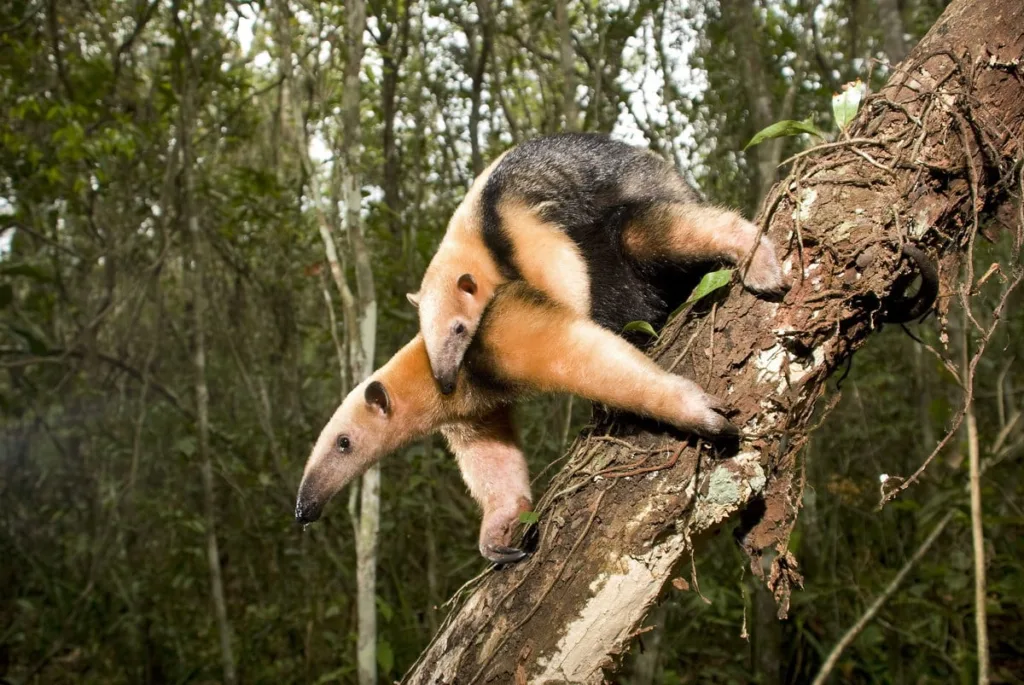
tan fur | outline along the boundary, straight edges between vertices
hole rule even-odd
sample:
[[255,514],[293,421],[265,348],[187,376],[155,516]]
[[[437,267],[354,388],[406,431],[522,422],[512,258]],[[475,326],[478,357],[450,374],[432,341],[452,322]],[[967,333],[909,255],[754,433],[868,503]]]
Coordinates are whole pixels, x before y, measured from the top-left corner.
[[[324,428],[308,460],[299,492],[296,516],[310,522],[335,493],[385,455],[433,431],[443,429],[457,455],[469,488],[484,510],[480,547],[491,560],[510,560],[518,550],[503,550],[515,519],[531,502],[526,467],[516,443],[508,407],[517,392],[501,393],[463,382],[451,396],[442,395],[433,379],[423,339],[418,335],[372,376],[349,394]],[[519,390],[568,392],[621,409],[664,421],[680,428],[706,434],[719,434],[731,426],[716,410],[720,404],[691,381],[665,372],[624,340],[565,307],[543,299],[523,283],[508,284],[494,299],[494,311],[481,331],[482,356],[473,363]],[[365,399],[365,388],[371,382],[381,383],[390,403],[387,414]],[[336,441],[341,434],[352,438],[351,453],[339,453]]]
[[546,222],[539,218],[536,207],[531,208],[517,201],[505,201],[499,208],[499,213],[513,243],[515,262],[524,280],[553,299],[583,316],[588,316],[590,311],[590,279],[587,266],[577,245],[559,226]]
[[752,250],[757,249],[744,276],[744,285],[757,292],[776,292],[782,289],[782,275],[773,244],[765,235],[758,238],[760,232],[757,226],[729,210],[694,204],[665,203],[648,211],[630,223],[623,232],[624,249],[638,259],[656,259],[678,261],[725,260],[733,264],[741,264]]

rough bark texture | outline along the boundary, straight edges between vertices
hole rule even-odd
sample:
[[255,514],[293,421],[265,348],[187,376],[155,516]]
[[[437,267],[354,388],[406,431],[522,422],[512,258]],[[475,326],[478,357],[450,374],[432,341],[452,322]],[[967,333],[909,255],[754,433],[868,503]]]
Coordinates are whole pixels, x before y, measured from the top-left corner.
[[[735,286],[719,291],[667,326],[652,354],[662,365],[683,373],[730,401],[745,436],[737,449],[720,452],[621,416],[605,422],[573,444],[566,464],[537,506],[541,519],[532,533],[537,551],[526,562],[488,574],[466,591],[405,683],[599,683],[614,666],[680,561],[686,561],[703,539],[735,518],[741,519],[740,537],[758,574],[762,549],[777,550],[766,581],[785,613],[791,587],[800,583],[797,561],[785,546],[801,500],[801,472],[796,457],[807,438],[813,411],[828,378],[879,327],[886,300],[898,276],[901,244],[915,241],[938,261],[943,284],[956,282],[960,259],[976,234],[978,213],[996,205],[1008,192],[1019,193],[1024,125],[1024,4],[1013,0],[955,1],[883,90],[867,99],[847,138],[795,159],[789,177],[769,192],[761,218],[784,255],[785,268],[795,283],[782,304],[759,300]],[[673,467],[654,471],[676,455]]]

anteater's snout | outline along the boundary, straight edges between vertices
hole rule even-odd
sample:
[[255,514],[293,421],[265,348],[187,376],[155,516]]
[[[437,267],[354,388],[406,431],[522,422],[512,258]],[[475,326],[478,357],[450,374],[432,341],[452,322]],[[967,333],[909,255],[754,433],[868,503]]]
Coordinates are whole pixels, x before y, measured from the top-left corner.
[[450,374],[452,375],[435,376],[435,378],[443,395],[450,395],[455,391],[457,384],[457,378],[456,374]]
[[295,517],[297,522],[304,525],[315,522],[321,517],[322,511],[322,507],[318,502],[300,499],[296,502]]

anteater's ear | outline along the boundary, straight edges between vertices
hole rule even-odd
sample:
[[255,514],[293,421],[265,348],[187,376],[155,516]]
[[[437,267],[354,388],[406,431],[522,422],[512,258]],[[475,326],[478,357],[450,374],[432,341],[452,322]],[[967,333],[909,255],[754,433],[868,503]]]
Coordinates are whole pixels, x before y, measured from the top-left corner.
[[390,414],[391,404],[389,395],[384,385],[378,381],[373,381],[366,386],[365,395],[365,400],[370,407],[379,411],[385,416]]
[[472,274],[466,273],[459,277],[457,284],[459,289],[468,294],[473,295],[477,292],[477,284]]
[[420,301],[420,295],[417,291],[417,293],[407,293],[406,297],[409,302],[413,307],[418,308]]

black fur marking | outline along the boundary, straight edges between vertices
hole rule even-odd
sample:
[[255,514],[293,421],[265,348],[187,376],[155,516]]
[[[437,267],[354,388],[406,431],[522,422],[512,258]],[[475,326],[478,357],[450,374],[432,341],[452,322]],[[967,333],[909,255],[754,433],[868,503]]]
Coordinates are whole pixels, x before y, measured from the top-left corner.
[[[591,317],[596,323],[618,333],[629,321],[642,320],[658,326],[668,314],[670,303],[679,301],[677,279],[667,279],[676,269],[660,264],[635,259],[624,252],[622,234],[629,222],[638,221],[641,230],[647,210],[664,203],[697,203],[697,196],[670,164],[645,150],[596,134],[564,134],[533,139],[510,150],[489,176],[481,195],[484,241],[506,279],[520,279],[508,226],[503,226],[497,210],[504,199],[519,199],[528,207],[540,207],[540,219],[560,226],[579,248],[588,270],[591,294]],[[653,224],[649,230],[660,230]]]

